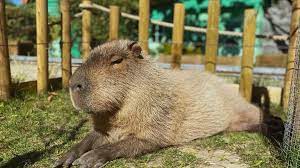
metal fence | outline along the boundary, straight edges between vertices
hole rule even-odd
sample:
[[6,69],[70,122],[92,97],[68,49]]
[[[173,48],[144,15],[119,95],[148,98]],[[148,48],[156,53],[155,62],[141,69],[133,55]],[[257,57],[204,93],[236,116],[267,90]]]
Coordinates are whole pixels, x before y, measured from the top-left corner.
[[297,42],[297,46],[295,54],[295,60],[292,79],[291,87],[290,91],[288,109],[287,108],[288,114],[288,119],[286,125],[285,124],[284,144],[283,144],[285,160],[286,162],[286,166],[289,167],[293,168],[300,167],[300,62],[300,32],[298,29]]

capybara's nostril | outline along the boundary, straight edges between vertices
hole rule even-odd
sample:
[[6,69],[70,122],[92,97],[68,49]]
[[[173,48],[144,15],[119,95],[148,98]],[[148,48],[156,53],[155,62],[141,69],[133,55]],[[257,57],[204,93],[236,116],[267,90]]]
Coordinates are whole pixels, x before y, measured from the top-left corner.
[[75,91],[82,91],[84,88],[83,84],[79,84],[81,83],[74,85],[72,89]]
[[80,84],[79,83],[76,87],[77,90],[81,90],[82,89],[82,85]]

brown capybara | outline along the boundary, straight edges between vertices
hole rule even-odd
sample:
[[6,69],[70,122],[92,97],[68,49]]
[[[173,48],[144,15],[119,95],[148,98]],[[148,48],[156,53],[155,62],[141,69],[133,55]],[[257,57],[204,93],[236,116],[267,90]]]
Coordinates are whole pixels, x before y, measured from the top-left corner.
[[125,40],[117,40],[108,42],[93,49],[88,59],[76,71],[70,81],[70,96],[75,108],[85,111],[91,115],[93,127],[90,133],[59,160],[55,163],[55,167],[77,165],[84,167],[101,167],[105,162],[122,157],[132,157],[160,149],[169,146],[182,144],[198,138],[204,138],[225,131],[242,131],[259,129],[260,123],[260,110],[246,101],[239,95],[237,90],[232,88],[221,79],[211,74],[204,72],[172,70],[165,70],[160,68],[146,56],[142,54],[142,50],[138,43]]

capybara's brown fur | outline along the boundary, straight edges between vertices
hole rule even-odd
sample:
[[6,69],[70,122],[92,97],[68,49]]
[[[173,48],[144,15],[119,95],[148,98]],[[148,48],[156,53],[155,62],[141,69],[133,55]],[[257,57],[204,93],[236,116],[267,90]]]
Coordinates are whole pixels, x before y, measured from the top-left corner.
[[172,70],[165,70],[160,68],[147,56],[142,54],[140,46],[135,42],[124,40],[118,40],[105,43],[92,50],[89,58],[76,71],[70,80],[70,94],[74,107],[90,113],[93,121],[93,129],[88,136],[57,162],[56,166],[75,164],[88,167],[99,166],[110,160],[121,157],[131,157],[169,146],[182,144],[198,138],[204,138],[225,131],[242,131],[258,129],[260,124],[260,110],[246,101],[239,95],[237,90],[232,88],[229,84],[214,75],[204,72]]

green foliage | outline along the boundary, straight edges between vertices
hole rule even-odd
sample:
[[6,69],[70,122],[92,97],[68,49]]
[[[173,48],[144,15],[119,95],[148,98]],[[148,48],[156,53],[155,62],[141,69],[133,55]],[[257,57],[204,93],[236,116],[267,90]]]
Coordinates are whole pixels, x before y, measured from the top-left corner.
[[[7,4],[7,8],[6,10],[7,14],[8,36],[9,40],[18,41],[22,41],[26,40],[34,42],[36,41],[36,29],[35,2],[30,3],[25,5],[18,6],[14,6],[11,4]],[[104,41],[108,39],[108,33],[109,17],[108,13],[96,10],[92,10],[92,25],[91,29],[92,39],[92,45]],[[109,5],[115,5],[119,6],[121,11],[136,14],[138,14],[138,0],[128,1],[130,0],[93,0],[93,2],[104,6],[109,7]],[[120,23],[120,28],[119,32],[120,38],[129,38],[137,41],[138,27],[138,22],[127,19],[121,18]],[[61,29],[59,24],[60,22],[60,17],[49,17],[48,21],[51,26],[49,26],[49,41],[53,40],[60,36]],[[81,17],[77,18],[73,17],[72,22],[72,32],[73,30],[72,38],[81,37]],[[70,0],[71,7],[70,8],[71,16],[73,16],[77,13],[81,12],[79,5],[82,1],[74,0]],[[57,24],[51,24],[53,23],[59,23]]]
[[16,40],[22,41],[27,40],[31,41],[35,41],[35,21],[36,23],[35,16],[35,4],[33,3],[29,3],[29,4],[18,7],[8,4],[7,3],[6,9],[7,23],[7,27],[8,39],[18,41]]
[[160,45],[158,49],[159,53],[170,54],[171,54],[171,51],[172,45],[168,43],[165,43],[161,45],[161,47]]
[[[8,39],[14,41],[30,41],[35,42],[36,40],[36,18],[35,7],[36,9],[35,3],[30,3],[28,4],[19,6],[15,6],[10,4],[7,5],[6,13],[7,19],[7,27]],[[50,17],[48,18],[49,28],[49,39],[50,41],[60,36],[60,29],[61,29],[59,25],[60,22],[60,18],[54,17]]]

